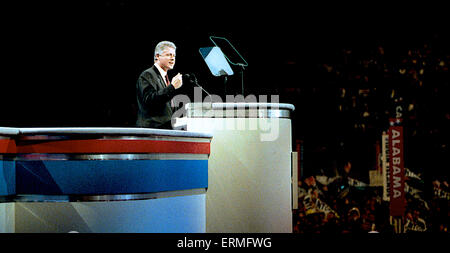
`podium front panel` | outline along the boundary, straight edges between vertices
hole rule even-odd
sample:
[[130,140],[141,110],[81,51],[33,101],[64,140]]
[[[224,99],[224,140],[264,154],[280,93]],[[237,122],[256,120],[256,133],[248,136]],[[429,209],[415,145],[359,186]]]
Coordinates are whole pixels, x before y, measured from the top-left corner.
[[38,232],[57,233],[74,231],[79,232],[110,233],[149,233],[156,232],[187,233],[191,232],[200,233],[206,231],[206,191],[208,187],[208,161],[210,150],[211,134],[198,132],[136,128],[0,128],[0,216],[0,232],[18,232],[33,233]]

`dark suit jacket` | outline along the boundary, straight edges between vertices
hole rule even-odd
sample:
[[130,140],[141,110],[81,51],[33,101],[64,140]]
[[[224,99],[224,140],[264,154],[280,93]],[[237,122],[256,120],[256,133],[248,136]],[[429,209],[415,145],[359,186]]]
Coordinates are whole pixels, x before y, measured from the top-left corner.
[[173,85],[166,86],[165,82],[157,68],[153,65],[152,67],[142,72],[138,79],[136,86],[137,101],[138,107],[137,120],[136,125],[140,127],[157,128],[172,129],[171,123],[171,119],[173,112],[170,101],[176,94],[175,89]]

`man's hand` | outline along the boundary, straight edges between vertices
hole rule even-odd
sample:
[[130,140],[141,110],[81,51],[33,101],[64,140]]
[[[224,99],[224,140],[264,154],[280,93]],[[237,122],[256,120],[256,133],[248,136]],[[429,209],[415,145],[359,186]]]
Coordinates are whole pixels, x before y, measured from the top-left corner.
[[180,88],[182,85],[182,74],[178,73],[174,78],[173,76],[171,83],[175,88],[176,89]]

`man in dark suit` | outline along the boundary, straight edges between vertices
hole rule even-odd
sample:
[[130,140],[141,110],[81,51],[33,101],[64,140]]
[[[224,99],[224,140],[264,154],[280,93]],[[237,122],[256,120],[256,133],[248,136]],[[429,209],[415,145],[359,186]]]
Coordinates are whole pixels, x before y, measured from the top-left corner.
[[176,50],[174,43],[167,41],[160,41],[155,48],[154,57],[154,65],[148,69],[142,72],[138,79],[136,86],[138,109],[136,126],[140,127],[172,129],[171,118],[173,114],[173,110],[171,104],[171,99],[177,94],[176,89],[179,89],[182,85],[182,76],[179,72],[170,82],[167,73],[167,72],[173,68],[175,64]]

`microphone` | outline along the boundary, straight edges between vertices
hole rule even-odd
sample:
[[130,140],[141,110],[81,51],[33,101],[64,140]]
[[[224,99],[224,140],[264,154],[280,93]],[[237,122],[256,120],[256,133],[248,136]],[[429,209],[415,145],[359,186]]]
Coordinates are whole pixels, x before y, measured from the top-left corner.
[[193,83],[197,86],[201,88],[210,98],[211,96],[203,87],[199,85],[196,77],[193,73],[190,74],[183,74],[183,76],[185,76],[189,81]]

